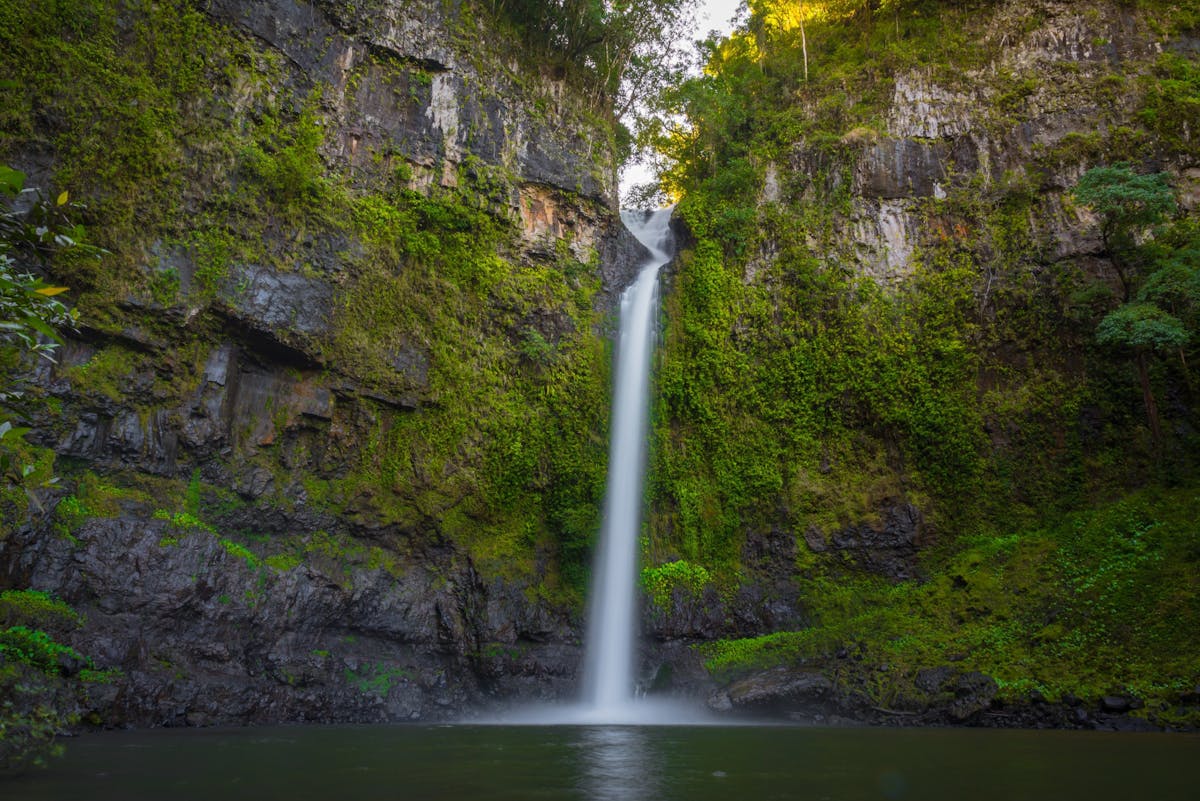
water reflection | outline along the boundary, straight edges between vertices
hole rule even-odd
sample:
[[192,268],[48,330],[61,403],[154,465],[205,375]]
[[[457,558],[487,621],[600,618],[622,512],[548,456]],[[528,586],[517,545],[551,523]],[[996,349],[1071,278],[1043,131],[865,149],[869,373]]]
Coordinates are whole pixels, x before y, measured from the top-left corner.
[[83,798],[93,801],[207,801],[244,798],[259,801],[410,801],[824,801],[1012,801],[1017,798],[1062,801],[1196,801],[1195,772],[1187,770],[1200,750],[1200,736],[1034,731],[634,726],[416,726],[107,732],[70,741],[65,757],[44,770],[0,781],[0,799],[43,801]]
[[582,729],[578,745],[581,769],[580,784],[584,797],[590,801],[639,801],[662,798],[661,775],[657,752],[646,728],[606,726]]

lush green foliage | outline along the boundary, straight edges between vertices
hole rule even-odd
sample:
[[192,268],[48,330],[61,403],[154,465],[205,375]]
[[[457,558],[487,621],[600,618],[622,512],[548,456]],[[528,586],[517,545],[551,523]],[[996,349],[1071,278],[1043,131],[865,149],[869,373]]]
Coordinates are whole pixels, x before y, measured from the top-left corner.
[[[1183,220],[1146,241],[1144,228],[1170,215],[1164,179],[1113,166],[1084,181],[1076,197],[1102,214],[1108,246],[1131,278],[1120,309],[1105,283],[1075,264],[1054,264],[1036,221],[1063,212],[1044,177],[1156,154],[1186,152],[1196,113],[1195,61],[1171,52],[1144,63],[1041,75],[996,61],[1010,40],[1042,24],[1035,8],[1013,10],[1013,28],[988,31],[992,2],[756,3],[746,29],[704,45],[705,73],[668,91],[644,141],[660,148],[665,184],[696,239],[673,276],[658,374],[644,584],[656,605],[742,581],[745,533],[778,529],[803,542],[876,517],[902,501],[922,507],[942,546],[924,557],[929,582],[892,584],[840,574],[801,543],[796,568],[819,625],[712,647],[709,667],[726,676],[750,666],[820,658],[856,642],[865,664],[897,665],[893,675],[846,676],[883,704],[915,669],[955,658],[998,677],[1007,692],[1093,693],[1120,688],[1163,699],[1197,669],[1186,631],[1166,620],[1195,619],[1194,534],[1171,509],[1197,511],[1182,491],[1135,495],[1126,505],[1068,514],[1149,480],[1181,481],[1196,469],[1190,410],[1162,449],[1150,448],[1125,363],[1102,344],[1182,351],[1147,367],[1145,380],[1190,400],[1186,362],[1200,308],[1195,225]],[[212,338],[230,336],[254,268],[336,286],[328,332],[270,331],[296,363],[285,379],[332,393],[330,419],[308,420],[297,408],[270,407],[268,430],[231,430],[236,467],[270,476],[264,504],[315,506],[378,535],[369,545],[342,532],[268,543],[218,526],[225,497],[183,453],[166,527],[163,548],[186,536],[213,537],[235,569],[257,571],[260,582],[309,562],[350,584],[357,568],[401,572],[411,552],[452,541],[484,575],[527,583],[529,597],[578,602],[603,485],[608,358],[595,308],[597,257],[565,239],[531,256],[509,201],[520,193],[507,169],[470,159],[431,168],[384,148],[346,162],[343,143],[327,141],[333,109],[348,108],[373,74],[416,109],[429,99],[431,77],[422,67],[371,54],[339,85],[292,96],[284,59],[182,0],[19,0],[0,6],[0,61],[13,102],[0,109],[0,157],[48,146],[56,156],[54,183],[91,198],[88,224],[110,252],[101,263],[67,260],[52,266],[61,281],[83,289],[78,307],[109,343],[60,373],[80,405],[136,404],[144,416],[197,398]],[[912,69],[953,90],[980,80],[980,130],[1001,138],[1027,117],[1050,85],[1105,103],[1132,91],[1135,117],[1033,148],[1028,170],[953,177],[940,194],[910,202],[920,233],[899,275],[867,277],[850,239],[856,161],[883,136],[899,73]],[[664,74],[646,49],[676,23],[685,3],[497,2],[492,5],[604,94],[625,74]],[[59,533],[72,538],[89,517],[113,513],[124,493],[85,475],[54,512]],[[382,695],[405,675],[377,664],[345,677],[365,692]],[[6,626],[32,671],[53,646]],[[22,461],[48,477],[53,455],[19,443]],[[22,278],[12,297],[41,304],[45,287]],[[669,12],[649,30],[636,21],[651,11]],[[1161,16],[1173,31],[1188,11]]]
[[0,775],[43,764],[46,758],[59,753],[54,738],[78,720],[78,710],[85,698],[89,683],[110,681],[114,671],[97,671],[90,660],[59,640],[82,623],[80,616],[67,604],[36,590],[6,590],[0,594]]
[[[0,154],[20,152],[37,136],[57,154],[55,181],[91,198],[88,222],[110,253],[101,264],[56,264],[56,275],[81,290],[77,306],[90,325],[116,340],[62,373],[89,404],[128,403],[134,378],[150,380],[157,403],[171,404],[202,384],[206,340],[221,331],[229,309],[245,301],[247,265],[326,281],[337,287],[328,334],[312,335],[281,329],[276,335],[317,362],[297,379],[326,386],[355,385],[371,398],[339,403],[335,437],[313,437],[296,410],[273,408],[274,438],[299,454],[299,464],[285,467],[269,452],[259,454],[259,465],[275,474],[277,489],[303,483],[309,503],[420,535],[450,538],[469,549],[484,570],[521,575],[561,598],[578,600],[603,484],[608,359],[593,301],[599,286],[592,254],[563,240],[549,259],[525,259],[513,209],[514,179],[504,168],[466,157],[431,186],[403,154],[380,149],[360,167],[335,160],[327,136],[335,88],[318,85],[301,98],[286,92],[288,64],[247,36],[222,28],[191,2],[56,3],[22,0],[0,11],[6,45],[0,56],[18,102],[0,112]],[[371,54],[347,79],[347,101],[379,74],[416,104],[428,102],[430,77],[422,68]],[[131,326],[165,344],[153,358],[122,343]],[[83,512],[80,497],[60,507],[65,531],[77,526]],[[535,567],[537,551],[550,556],[548,574]],[[44,109],[49,130],[35,127],[34,109]],[[249,432],[236,432],[238,446],[257,446]],[[178,512],[209,520],[194,503]]]
[[[1165,221],[1177,208],[1166,174],[1137,175],[1126,163],[1087,170],[1074,188],[1075,197],[1100,215],[1103,241],[1121,285],[1124,303],[1106,314],[1096,327],[1097,342],[1131,351],[1136,358],[1147,416],[1156,442],[1162,441],[1157,406],[1148,373],[1147,357],[1151,354],[1179,353],[1181,357],[1192,333],[1174,312],[1191,312],[1195,304],[1192,289],[1200,279],[1200,264],[1190,257],[1200,246],[1194,223],[1182,221],[1167,228],[1151,228]],[[1162,245],[1138,241],[1156,233],[1164,239]]]
[[532,46],[542,60],[557,64],[571,72],[581,90],[593,94],[598,105],[615,103],[618,116],[629,110],[640,98],[674,75],[673,52],[689,30],[689,24],[696,7],[696,0],[620,0],[613,2],[598,0],[487,0],[484,4],[496,15],[512,24],[526,43]]
[[1052,701],[1068,694],[1090,701],[1106,694],[1133,694],[1148,702],[1143,714],[1166,723],[1176,723],[1174,707],[1180,695],[1191,690],[1200,667],[1200,649],[1188,631],[1200,610],[1200,545],[1193,525],[1200,508],[1200,498],[1194,485],[1174,490],[1145,490],[1092,510],[1065,515],[1046,527],[967,539],[928,582],[892,584],[877,580],[827,576],[810,579],[807,595],[815,621],[813,628],[745,640],[721,641],[704,647],[709,670],[727,679],[748,670],[801,661],[827,670],[850,690],[863,691],[878,705],[896,708],[912,702],[912,680],[919,669],[953,662],[963,670],[978,670],[997,678],[1004,699],[1022,700],[1035,690]]
[[[832,526],[866,515],[878,502],[903,493],[888,458],[905,458],[916,491],[966,494],[979,485],[981,425],[972,383],[980,358],[971,351],[970,286],[963,260],[949,254],[931,260],[898,295],[884,292],[870,280],[824,267],[804,252],[803,235],[779,217],[763,214],[756,235],[780,248],[781,257],[753,284],[745,284],[733,270],[739,260],[714,246],[728,220],[709,216],[722,200],[689,195],[679,209],[703,242],[682,264],[663,351],[657,419],[671,426],[659,428],[651,479],[659,496],[673,499],[655,525],[668,529],[681,556],[713,566],[737,561],[738,537],[747,525],[768,525],[781,500],[789,518]],[[901,452],[890,457],[885,442],[873,443],[862,434],[887,430]]]
[[82,657],[74,649],[57,642],[46,632],[22,626],[13,626],[0,632],[0,656],[6,659],[22,662],[47,673],[60,672],[63,659],[82,661]]
[[[57,328],[73,326],[76,317],[56,296],[67,288],[51,286],[34,274],[34,270],[45,265],[45,261],[53,250],[73,247],[76,243],[70,234],[79,237],[83,228],[71,224],[63,209],[70,200],[64,191],[53,205],[39,196],[24,213],[6,210],[0,214],[0,344],[8,346],[14,343],[25,350],[48,358],[62,340]],[[24,189],[25,175],[0,165],[0,193],[18,197]]]
[[1123,305],[1104,317],[1097,329],[1097,341],[1101,343],[1155,351],[1174,351],[1187,342],[1189,335],[1180,321],[1165,311],[1152,304],[1143,302],[1131,302]]
[[53,482],[44,464],[49,457],[22,441],[29,428],[14,424],[28,419],[42,404],[26,395],[23,371],[27,354],[35,354],[53,362],[53,352],[62,342],[60,330],[72,329],[79,315],[58,298],[67,288],[51,285],[43,277],[52,259],[89,259],[104,252],[83,243],[84,227],[72,221],[83,208],[71,203],[65,190],[52,202],[38,190],[24,187],[25,175],[0,164],[0,203],[9,204],[0,208],[0,368],[17,374],[0,391],[0,509],[9,520],[0,524],[0,538],[6,533],[7,523],[23,518],[27,507],[41,508],[35,489]]
[[1092,168],[1081,177],[1074,190],[1074,195],[1080,203],[1090,206],[1101,218],[1101,230],[1105,246],[1113,260],[1125,292],[1125,300],[1129,300],[1138,275],[1130,273],[1138,267],[1138,235],[1146,232],[1147,228],[1165,220],[1176,208],[1173,195],[1164,173],[1137,175],[1127,163]]
[[656,566],[643,568],[641,572],[641,585],[658,609],[669,610],[675,592],[682,592],[686,598],[697,598],[711,582],[711,576],[707,569],[700,565],[690,563],[684,560],[677,560]]
[[[1088,72],[1066,65],[1052,76],[1003,68],[1003,49],[1045,21],[1035,10],[1013,11],[1003,32],[993,27],[989,3],[916,2],[848,7],[763,1],[731,39],[705,43],[706,73],[664,94],[657,138],[665,186],[697,241],[682,257],[668,302],[651,468],[651,513],[647,550],[655,563],[682,557],[730,583],[744,574],[742,547],[747,530],[789,531],[798,542],[797,577],[817,624],[809,629],[715,644],[706,649],[710,670],[726,679],[748,669],[813,660],[844,685],[890,707],[919,669],[956,661],[995,676],[1010,699],[1036,689],[1051,697],[1128,691],[1168,704],[1196,674],[1197,652],[1180,628],[1153,621],[1195,615],[1195,529],[1185,523],[1195,490],[1145,490],[1116,505],[1096,506],[1150,483],[1195,485],[1191,374],[1196,316],[1195,222],[1177,215],[1168,176],[1139,174],[1121,161],[1155,157],[1155,131],[1171,129],[1178,140],[1191,108],[1190,59],[1152,58]],[[1071,135],[1034,153],[1022,170],[951,174],[935,196],[905,199],[910,250],[901,273],[865,274],[852,235],[880,201],[851,196],[862,158],[885,139],[897,79],[900,75],[991,101],[971,111],[978,134],[997,138],[1067,94],[1100,98],[1135,90],[1106,132]],[[882,510],[903,500],[922,508],[939,545],[922,556],[923,583],[864,578],[805,545],[851,524],[877,521]],[[1086,204],[1096,211],[1127,305],[1087,260],[1059,263],[1038,222]],[[1143,386],[1173,392],[1175,429],[1163,437],[1147,421],[1119,345],[1168,356],[1145,364]],[[1173,29],[1185,13],[1164,4],[1142,4],[1137,30]],[[1061,176],[1084,173],[1073,199],[1062,192]],[[1107,6],[1088,12],[1097,25],[1118,12]]]

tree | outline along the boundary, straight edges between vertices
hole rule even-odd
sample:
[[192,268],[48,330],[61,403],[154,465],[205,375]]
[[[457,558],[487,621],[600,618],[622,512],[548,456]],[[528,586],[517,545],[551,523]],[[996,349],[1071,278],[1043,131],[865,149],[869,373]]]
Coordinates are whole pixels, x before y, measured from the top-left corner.
[[1182,350],[1189,339],[1188,327],[1173,312],[1200,298],[1196,261],[1187,255],[1191,249],[1170,248],[1170,236],[1165,237],[1165,244],[1154,245],[1152,227],[1164,222],[1177,208],[1165,173],[1137,175],[1127,163],[1089,169],[1080,179],[1074,190],[1075,198],[1099,213],[1102,240],[1122,287],[1122,304],[1105,315],[1096,329],[1096,342],[1131,352],[1137,367],[1145,409],[1156,447],[1161,447],[1162,439],[1158,410],[1149,375],[1149,356]]
[[67,289],[49,285],[35,274],[36,268],[43,268],[54,250],[77,246],[81,229],[70,224],[66,214],[70,196],[63,191],[52,205],[35,190],[23,190],[24,174],[0,165],[0,193],[15,199],[30,191],[37,197],[21,212],[11,208],[0,214],[0,344],[8,346],[16,345],[27,351],[52,359],[51,353],[62,342],[56,327],[73,325],[75,314],[55,297]]
[[1162,438],[1158,411],[1149,376],[1148,355],[1172,351],[1182,347],[1189,338],[1187,331],[1178,319],[1148,302],[1135,301],[1121,305],[1104,317],[1097,328],[1096,337],[1100,344],[1120,347],[1132,352],[1136,363],[1148,420],[1156,445],[1160,445]]
[[624,117],[655,87],[671,77],[680,55],[678,43],[690,23],[698,0],[489,0],[492,13],[507,19],[520,31],[527,43],[545,59],[582,74],[595,102],[611,110],[615,119]]
[[1074,190],[1074,196],[1081,203],[1090,207],[1101,216],[1101,231],[1102,241],[1122,285],[1124,301],[1129,302],[1137,285],[1140,252],[1138,237],[1150,227],[1163,221],[1176,210],[1175,201],[1165,173],[1137,175],[1127,163],[1091,168],[1081,177]]
[[[53,352],[62,342],[58,329],[74,327],[77,313],[58,298],[67,288],[47,283],[41,276],[53,255],[68,250],[86,257],[96,257],[104,251],[82,243],[83,228],[71,221],[71,214],[81,208],[70,202],[68,192],[63,192],[52,202],[39,191],[24,188],[25,174],[0,165],[0,197],[7,197],[9,205],[0,211],[0,366],[9,371],[19,370],[25,355],[33,354],[53,361]],[[33,505],[37,500],[25,483],[34,469],[20,458],[18,446],[28,429],[17,424],[32,412],[20,380],[9,377],[0,388],[0,488],[22,487]]]

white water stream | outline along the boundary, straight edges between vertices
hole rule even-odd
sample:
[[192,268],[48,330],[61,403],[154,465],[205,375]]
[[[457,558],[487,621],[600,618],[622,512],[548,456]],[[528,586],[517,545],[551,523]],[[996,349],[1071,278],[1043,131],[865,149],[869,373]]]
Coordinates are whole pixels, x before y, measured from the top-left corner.
[[649,212],[622,212],[623,223],[652,254],[643,263],[636,279],[621,296],[619,333],[616,350],[607,486],[601,535],[595,563],[589,604],[582,693],[579,704],[540,705],[517,710],[491,722],[513,724],[702,724],[715,722],[694,703],[637,697],[635,672],[638,631],[638,558],[647,449],[651,367],[657,327],[659,270],[673,257],[669,225],[672,209]]
[[645,470],[651,358],[653,354],[658,306],[658,276],[660,268],[669,260],[671,208],[649,213],[625,212],[621,215],[627,227],[651,252],[634,283],[622,294],[611,421],[608,478],[600,545],[593,574],[584,667],[583,704],[590,717],[609,720],[628,720],[636,711],[630,709],[635,697],[635,644],[638,637],[636,580]]

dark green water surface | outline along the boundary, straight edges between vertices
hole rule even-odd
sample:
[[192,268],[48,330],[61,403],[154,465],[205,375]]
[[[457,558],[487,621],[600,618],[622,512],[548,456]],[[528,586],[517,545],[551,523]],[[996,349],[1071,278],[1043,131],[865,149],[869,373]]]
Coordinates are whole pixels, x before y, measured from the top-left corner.
[[1200,735],[1180,735],[940,729],[829,729],[786,727],[524,727],[440,726],[255,728],[231,730],[167,730],[95,734],[68,741],[66,755],[47,770],[0,783],[0,800],[9,801],[67,800],[268,801],[272,799],[342,801],[400,799],[649,801],[653,799],[748,799],[971,801],[1021,799],[1154,801],[1158,799],[1200,799]]

